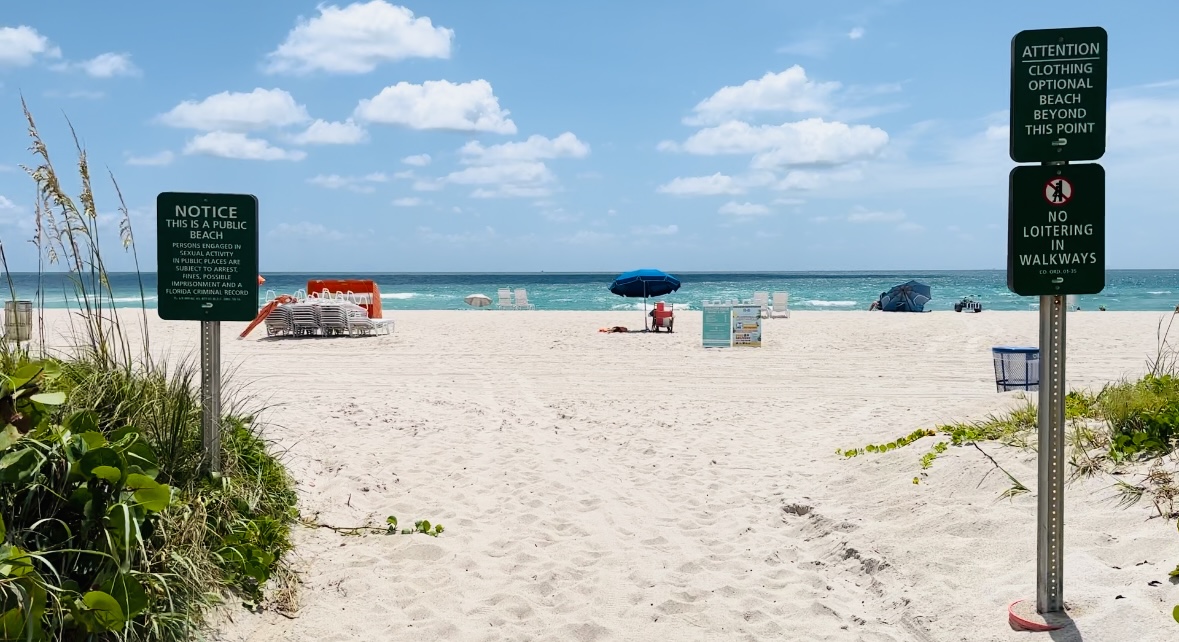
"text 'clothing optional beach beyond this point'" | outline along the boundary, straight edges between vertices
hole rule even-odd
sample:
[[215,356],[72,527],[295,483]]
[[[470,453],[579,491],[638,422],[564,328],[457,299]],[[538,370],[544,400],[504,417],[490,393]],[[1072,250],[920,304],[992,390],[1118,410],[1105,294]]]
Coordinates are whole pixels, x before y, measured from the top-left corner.
[[1063,29],[1030,30],[1017,33],[1012,42],[1012,59],[1010,119],[1010,158],[1016,162],[1039,162],[1096,160],[1104,155],[1106,142],[1107,56],[1108,35],[1101,26]]

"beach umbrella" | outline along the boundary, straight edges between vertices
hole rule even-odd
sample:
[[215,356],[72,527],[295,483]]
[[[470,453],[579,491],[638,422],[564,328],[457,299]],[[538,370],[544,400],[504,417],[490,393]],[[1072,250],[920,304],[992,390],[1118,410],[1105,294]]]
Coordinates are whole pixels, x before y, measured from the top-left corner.
[[488,296],[481,294],[470,294],[464,298],[464,302],[468,305],[477,308],[481,308],[489,306],[493,303]]
[[681,283],[677,278],[659,270],[653,269],[642,269],[620,274],[609,286],[609,291],[616,295],[633,298],[642,297],[644,301],[643,309],[644,317],[644,327],[647,328],[646,313],[646,298],[651,297],[663,296],[679,290]]
[[932,299],[930,286],[916,281],[912,280],[905,283],[895,286],[881,296],[880,301],[880,307],[882,311],[895,312],[922,312],[925,304]]

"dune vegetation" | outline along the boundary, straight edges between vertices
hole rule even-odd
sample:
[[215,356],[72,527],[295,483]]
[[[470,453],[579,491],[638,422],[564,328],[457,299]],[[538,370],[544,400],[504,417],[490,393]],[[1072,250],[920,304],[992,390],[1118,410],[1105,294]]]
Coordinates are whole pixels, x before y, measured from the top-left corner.
[[[170,361],[152,356],[142,281],[140,309],[116,308],[104,263],[98,212],[86,153],[75,136],[78,196],[69,196],[32,117],[25,107],[33,161],[26,169],[38,188],[33,210],[39,274],[66,272],[70,278],[70,332],[63,342],[48,337],[42,313],[46,292],[16,292],[0,240],[0,256],[11,299],[33,300],[35,310],[31,341],[0,343],[0,640],[189,640],[199,632],[211,608],[232,599],[255,608],[267,603],[283,609],[293,600],[293,577],[283,557],[291,548],[290,529],[298,518],[293,480],[265,442],[251,401],[234,400],[222,416],[222,473],[209,474],[202,449],[198,366],[190,360]],[[130,214],[111,175],[121,214],[117,232],[122,248],[138,262]],[[139,327],[120,319],[120,314],[142,314],[145,322]]]

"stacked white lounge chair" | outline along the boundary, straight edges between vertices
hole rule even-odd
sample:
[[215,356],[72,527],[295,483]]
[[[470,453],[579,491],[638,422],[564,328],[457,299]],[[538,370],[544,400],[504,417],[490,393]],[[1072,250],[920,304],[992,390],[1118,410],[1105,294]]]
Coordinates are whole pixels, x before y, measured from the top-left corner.
[[268,336],[276,337],[289,336],[365,336],[379,333],[390,334],[396,326],[392,320],[374,319],[369,318],[366,309],[351,300],[350,293],[335,295],[325,291],[320,295],[303,296],[297,302],[276,306],[267,316],[265,322]]

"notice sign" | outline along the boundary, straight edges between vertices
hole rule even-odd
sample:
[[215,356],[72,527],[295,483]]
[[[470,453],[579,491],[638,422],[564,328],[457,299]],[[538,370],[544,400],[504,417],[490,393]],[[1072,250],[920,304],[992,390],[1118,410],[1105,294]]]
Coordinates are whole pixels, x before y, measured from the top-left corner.
[[1108,34],[1102,27],[1031,30],[1020,32],[1012,39],[1010,125],[1010,158],[1016,162],[1037,162],[1095,160],[1103,156],[1106,144],[1107,57]]
[[732,345],[744,347],[760,347],[762,343],[761,306],[751,305],[738,305],[732,307]]
[[205,321],[252,321],[258,313],[258,201],[255,196],[235,194],[161,193],[157,199],[157,259],[159,315],[162,319]]
[[1103,290],[1105,283],[1105,172],[1100,164],[1020,166],[1010,172],[1009,203],[1008,288],[1020,296],[1095,294]]
[[703,344],[704,348],[717,347],[732,347],[732,306],[728,304],[704,302],[702,307],[703,323]]

